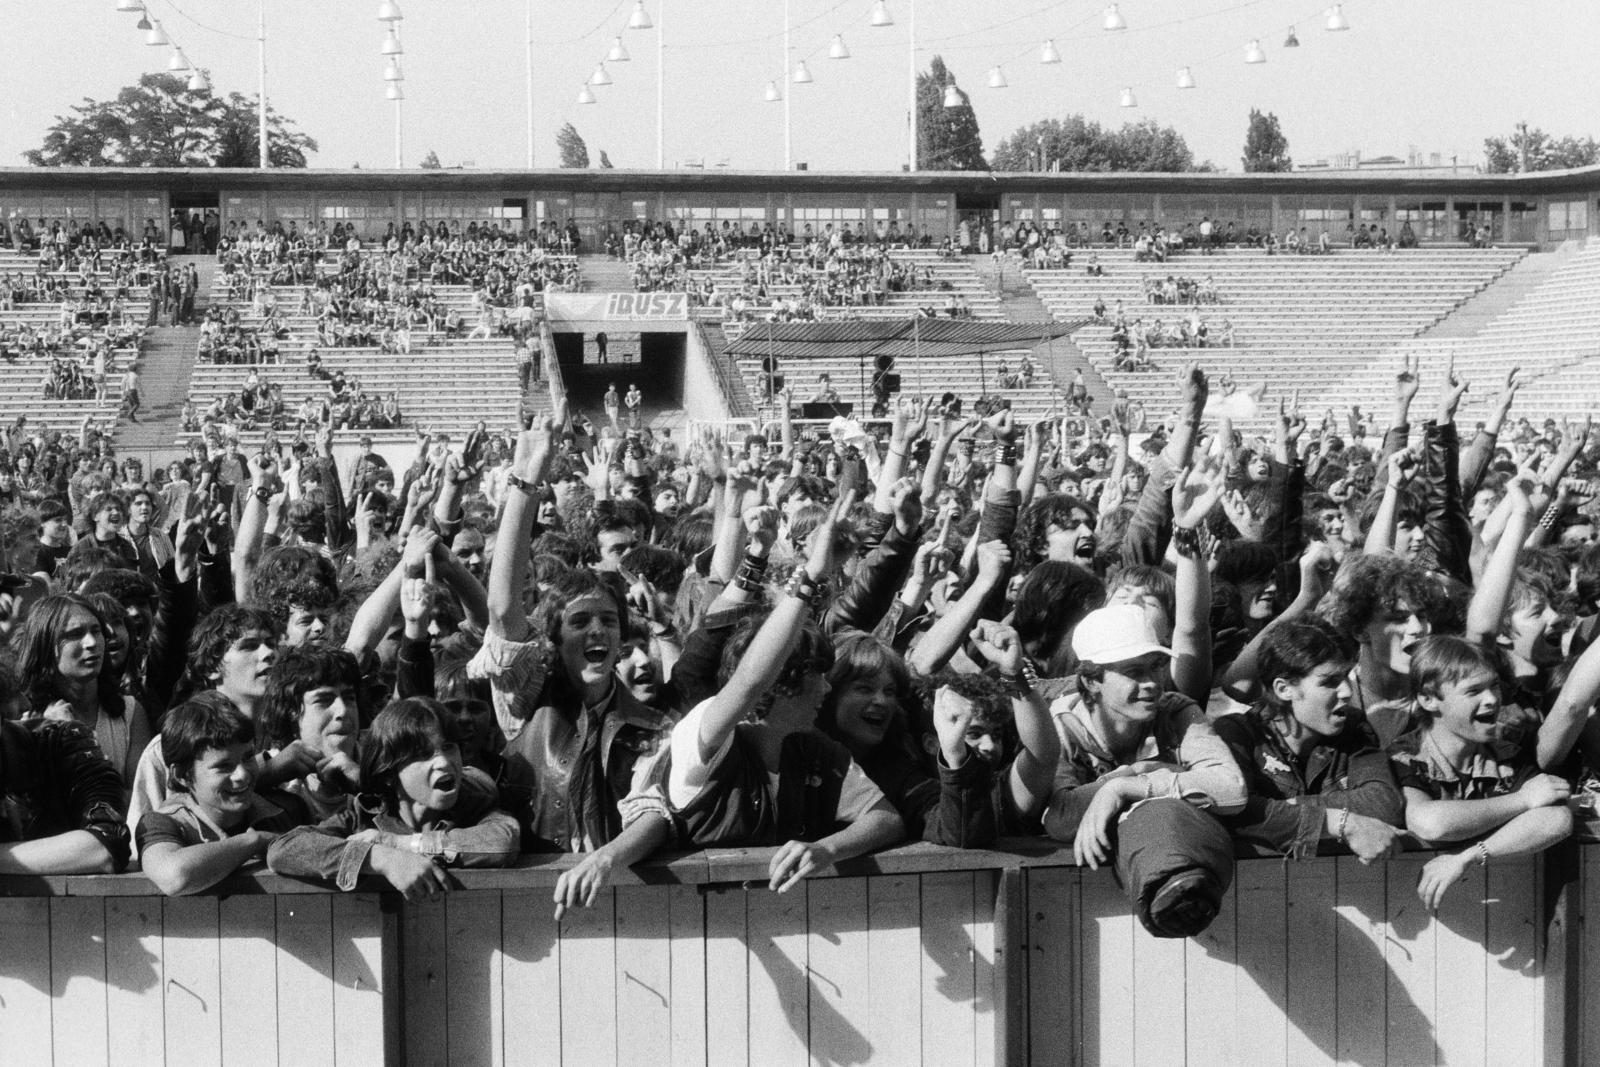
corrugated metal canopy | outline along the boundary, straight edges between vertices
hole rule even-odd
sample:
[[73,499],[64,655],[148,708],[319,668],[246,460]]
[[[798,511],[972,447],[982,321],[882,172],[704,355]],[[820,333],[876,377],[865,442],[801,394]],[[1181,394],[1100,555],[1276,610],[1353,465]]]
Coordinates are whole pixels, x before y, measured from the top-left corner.
[[1028,348],[1071,333],[1089,320],[1014,324],[982,321],[929,318],[906,319],[775,324],[754,322],[727,349],[735,357],[830,358],[941,356],[957,357],[968,354]]

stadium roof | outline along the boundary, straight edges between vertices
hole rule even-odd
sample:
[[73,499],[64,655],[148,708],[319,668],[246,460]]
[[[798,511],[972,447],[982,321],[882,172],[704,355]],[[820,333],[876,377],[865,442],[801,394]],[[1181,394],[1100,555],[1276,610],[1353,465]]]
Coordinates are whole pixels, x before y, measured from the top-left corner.
[[978,352],[1006,351],[1027,348],[1066,335],[1084,325],[1087,320],[1017,324],[933,318],[781,324],[758,323],[748,326],[742,335],[727,348],[730,355],[742,357],[776,356],[780,359],[904,357],[957,357]]

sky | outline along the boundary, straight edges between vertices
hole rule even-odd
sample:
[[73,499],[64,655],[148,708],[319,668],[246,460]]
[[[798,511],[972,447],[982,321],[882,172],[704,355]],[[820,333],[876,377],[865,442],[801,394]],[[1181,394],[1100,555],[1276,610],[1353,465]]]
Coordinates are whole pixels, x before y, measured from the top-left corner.
[[[915,4],[917,66],[940,54],[970,97],[989,153],[1004,136],[1039,119],[1078,113],[1108,126],[1149,119],[1178,129],[1199,159],[1237,171],[1250,108],[1276,113],[1297,162],[1358,150],[1368,157],[1417,151],[1476,164],[1485,136],[1506,135],[1522,120],[1554,134],[1600,135],[1592,71],[1600,2],[1586,0],[1352,0],[1341,5],[1352,29],[1336,34],[1322,28],[1327,6],[1283,0],[1122,0],[1123,33],[1101,29],[1104,0],[922,0]],[[627,30],[635,0],[397,0],[404,16],[399,158],[409,168],[433,150],[444,164],[507,169],[527,164],[527,12],[533,12],[535,166],[556,166],[555,131],[574,123],[596,160],[602,148],[617,167],[655,167],[658,45],[664,53],[664,162],[775,171],[784,165],[784,105],[763,100],[769,80],[788,96],[793,160],[820,171],[898,170],[905,162],[913,0],[884,0],[895,24],[871,28],[872,0],[642,0],[656,29]],[[146,0],[151,15],[212,79],[216,92],[257,92],[257,20],[264,7],[267,27],[267,95],[272,105],[320,143],[313,167],[384,169],[396,165],[396,106],[386,99],[378,0]],[[10,46],[0,74],[0,166],[22,166],[21,152],[39,145],[51,122],[85,97],[107,99],[148,71],[165,69],[172,49],[148,46],[115,0],[0,0]],[[580,106],[576,95],[618,35],[632,59],[606,66],[614,84],[593,88],[598,103]],[[787,7],[793,60],[805,60],[815,80],[809,85],[788,81],[782,41]],[[1054,39],[1064,62],[1043,66],[1038,56],[1045,39]],[[1268,62],[1247,66],[1243,53],[1258,38]],[[1176,89],[1177,69],[1190,66],[1197,88]],[[852,54],[841,61],[827,55],[836,33]],[[989,89],[988,72],[998,64],[1009,86]],[[1131,87],[1139,107],[1118,107],[1122,88]],[[1299,49],[1282,47],[1289,26],[1297,27]]]

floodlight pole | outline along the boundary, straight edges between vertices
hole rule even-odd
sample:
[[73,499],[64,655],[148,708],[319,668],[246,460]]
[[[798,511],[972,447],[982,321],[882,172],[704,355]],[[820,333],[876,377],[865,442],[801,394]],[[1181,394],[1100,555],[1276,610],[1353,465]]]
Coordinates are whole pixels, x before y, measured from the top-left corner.
[[793,91],[792,74],[792,52],[790,36],[790,0],[784,0],[783,54],[784,56],[780,83],[783,87],[784,131],[783,169],[787,172],[792,170],[792,113],[791,108]]
[[534,122],[534,39],[533,0],[526,0],[525,9],[526,83],[526,120],[527,126],[526,167],[531,170],[535,167]]
[[908,170],[914,172],[918,169],[917,160],[919,125],[917,82],[917,55],[915,25],[916,0],[909,0],[909,116]]
[[258,123],[258,164],[261,169],[270,169],[267,115],[266,79],[267,75],[266,56],[266,23],[265,14],[266,0],[260,0],[258,16],[258,74],[259,78],[257,115]]
[[665,119],[664,96],[665,79],[664,74],[664,12],[666,5],[665,0],[660,0],[657,9],[656,27],[657,31],[657,105],[656,132],[657,146],[656,161],[658,170],[664,170],[664,133]]

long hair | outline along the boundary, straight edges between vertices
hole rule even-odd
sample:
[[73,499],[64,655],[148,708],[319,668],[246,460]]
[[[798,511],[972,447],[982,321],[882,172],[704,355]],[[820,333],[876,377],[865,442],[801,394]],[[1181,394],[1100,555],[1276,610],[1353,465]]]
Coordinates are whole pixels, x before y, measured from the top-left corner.
[[816,727],[837,741],[844,741],[838,730],[836,717],[839,698],[856,682],[864,679],[873,680],[886,673],[894,687],[895,705],[890,722],[883,738],[875,748],[873,756],[890,756],[898,752],[918,764],[925,762],[916,740],[911,718],[915,699],[910,673],[901,655],[891,647],[871,634],[859,630],[840,635],[834,642],[834,661],[827,673],[829,688],[818,713]]
[[[107,621],[90,600],[77,594],[61,593],[45,596],[34,605],[24,620],[17,644],[20,650],[17,660],[18,672],[25,681],[27,702],[30,710],[41,713],[53,702],[67,698],[68,694],[58,671],[59,645],[73,614],[79,611],[86,612],[101,629],[103,647],[109,627]],[[111,667],[109,656],[102,653],[101,669],[97,679],[96,697],[101,713],[120,718],[125,709],[120,689],[120,673]]]
[[288,649],[273,663],[263,700],[257,714],[258,741],[265,747],[289,745],[298,737],[306,692],[326,686],[338,689],[348,688],[356,695],[355,726],[358,731],[365,718],[363,705],[365,694],[360,667],[354,654],[343,648],[326,648],[313,646]]
[[369,805],[393,814],[397,807],[400,771],[412,762],[430,758],[447,744],[458,744],[458,736],[453,719],[439,701],[424,697],[412,697],[392,702],[375,717],[361,747],[360,756],[362,798]]

